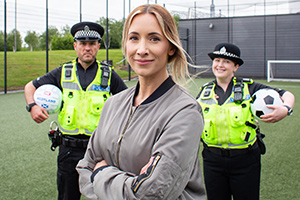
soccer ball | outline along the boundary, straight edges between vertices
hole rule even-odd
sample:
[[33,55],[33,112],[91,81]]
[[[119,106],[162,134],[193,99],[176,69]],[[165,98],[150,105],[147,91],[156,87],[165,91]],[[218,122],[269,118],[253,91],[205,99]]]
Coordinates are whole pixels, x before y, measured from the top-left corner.
[[58,112],[61,107],[62,101],[62,94],[61,90],[57,87],[53,85],[49,84],[48,84],[40,86],[35,92],[34,95],[34,100],[36,104],[44,108],[45,108],[48,113],[48,114],[52,114]]
[[260,89],[253,94],[251,104],[251,111],[254,116],[258,119],[260,119],[260,116],[263,115],[273,112],[273,109],[268,108],[265,106],[270,105],[282,105],[283,103],[278,92],[272,89]]

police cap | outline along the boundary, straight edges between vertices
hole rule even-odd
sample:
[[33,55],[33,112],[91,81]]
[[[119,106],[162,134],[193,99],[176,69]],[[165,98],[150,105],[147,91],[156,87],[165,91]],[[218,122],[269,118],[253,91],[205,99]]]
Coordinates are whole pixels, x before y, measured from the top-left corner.
[[75,42],[76,40],[81,41],[92,41],[101,40],[104,33],[104,28],[100,25],[96,23],[90,22],[81,22],[72,26],[71,31],[72,37],[73,35]]
[[216,45],[213,52],[209,53],[208,55],[213,61],[214,59],[219,57],[231,60],[237,64],[241,65],[240,66],[244,63],[243,61],[240,57],[241,53],[240,49],[236,45],[229,43],[220,43]]

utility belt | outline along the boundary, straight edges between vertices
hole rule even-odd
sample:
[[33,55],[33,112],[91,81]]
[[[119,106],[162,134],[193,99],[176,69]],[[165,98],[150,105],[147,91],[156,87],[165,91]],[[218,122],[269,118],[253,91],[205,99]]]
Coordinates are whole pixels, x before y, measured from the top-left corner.
[[[80,148],[86,148],[88,144],[89,139],[85,139],[75,138],[71,136],[65,135],[62,134],[58,127],[57,123],[54,121],[52,121],[50,125],[50,130],[48,134],[49,140],[51,140],[52,143],[50,149],[53,151],[55,151],[56,147],[60,145],[63,145],[67,147]],[[56,125],[55,126],[55,127],[52,126]]]
[[82,148],[86,148],[88,144],[89,139],[79,139],[64,135],[62,135],[61,141],[61,145],[63,145],[67,147]]
[[259,148],[258,142],[256,141],[253,145],[248,147],[249,148],[239,149],[228,149],[213,147],[208,147],[203,141],[204,149],[205,149],[211,152],[220,156],[227,157],[232,157],[242,155],[254,150],[258,148]]

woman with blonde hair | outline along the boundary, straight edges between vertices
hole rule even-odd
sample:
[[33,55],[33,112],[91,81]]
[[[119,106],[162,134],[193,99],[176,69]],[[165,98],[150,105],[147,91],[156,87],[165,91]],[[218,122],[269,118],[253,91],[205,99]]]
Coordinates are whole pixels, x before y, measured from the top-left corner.
[[201,107],[191,95],[181,87],[185,82],[185,78],[188,74],[187,63],[184,52],[181,46],[176,26],[172,17],[166,9],[158,5],[151,5],[147,4],[138,7],[129,14],[124,26],[122,42],[123,51],[129,63],[138,76],[139,80],[136,86],[128,89],[108,99],[103,108],[101,118],[98,126],[91,138],[84,158],[76,165],[80,176],[80,190],[89,199],[195,199],[201,200],[206,198],[198,155],[203,122]]

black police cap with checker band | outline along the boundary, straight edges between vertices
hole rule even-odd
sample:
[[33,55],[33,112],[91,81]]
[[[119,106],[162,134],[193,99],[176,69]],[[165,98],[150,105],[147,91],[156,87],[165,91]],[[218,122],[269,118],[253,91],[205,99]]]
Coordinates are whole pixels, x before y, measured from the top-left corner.
[[240,57],[240,50],[236,45],[229,43],[219,43],[221,44],[217,44],[213,52],[209,53],[208,55],[212,60],[215,58],[220,58],[218,57],[225,58],[231,60],[237,64],[241,65],[240,66],[244,63],[242,59]]
[[72,26],[71,31],[72,37],[73,35],[75,42],[76,40],[81,41],[92,41],[101,40],[104,33],[104,28],[100,25],[96,23],[90,22],[81,22]]

